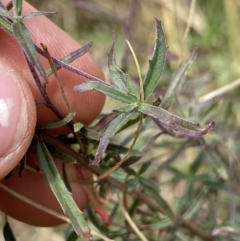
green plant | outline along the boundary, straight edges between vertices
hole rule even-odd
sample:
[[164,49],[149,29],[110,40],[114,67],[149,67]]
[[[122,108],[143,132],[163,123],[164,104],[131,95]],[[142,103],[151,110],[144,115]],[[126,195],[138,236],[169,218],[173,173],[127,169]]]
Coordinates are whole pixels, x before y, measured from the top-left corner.
[[[144,81],[141,80],[140,68],[138,66],[139,88],[139,95],[133,80],[117,67],[115,59],[114,43],[107,58],[112,85],[71,67],[69,63],[89,50],[91,43],[60,60],[48,56],[49,61],[54,63],[51,68],[45,72],[36,54],[36,50],[44,56],[48,55],[47,48],[43,46],[44,51],[33,45],[21,20],[21,1],[13,1],[15,10],[15,18],[11,16],[2,5],[1,25],[18,40],[25,54],[30,68],[42,94],[45,102],[59,118],[59,122],[41,126],[37,130],[33,146],[37,146],[38,153],[46,175],[53,190],[68,217],[72,217],[71,222],[78,235],[91,239],[90,232],[82,215],[72,201],[70,193],[68,199],[64,200],[62,194],[68,192],[66,188],[55,169],[51,155],[59,156],[58,150],[62,153],[61,159],[65,162],[76,159],[78,163],[99,177],[99,193],[102,197],[106,196],[109,187],[114,188],[119,196],[119,189],[123,194],[123,206],[121,201],[111,200],[110,210],[112,219],[119,217],[117,210],[121,209],[127,218],[126,207],[130,216],[137,216],[141,221],[139,228],[128,220],[129,224],[119,225],[115,230],[107,227],[98,220],[91,207],[87,211],[87,215],[93,224],[99,228],[103,234],[111,238],[122,236],[126,241],[138,237],[144,240],[143,231],[150,235],[152,231],[157,236],[158,230],[164,230],[172,239],[189,240],[193,235],[205,240],[211,240],[215,237],[208,232],[214,228],[215,223],[210,223],[206,230],[203,222],[196,226],[191,221],[198,217],[199,208],[204,212],[203,202],[211,203],[207,197],[224,188],[225,169],[219,161],[213,162],[216,168],[214,172],[202,174],[200,168],[206,157],[206,153],[216,159],[212,151],[213,147],[205,142],[203,138],[198,138],[209,132],[214,126],[213,121],[203,127],[193,122],[188,121],[168,112],[167,110],[180,91],[185,81],[186,73],[196,56],[196,48],[176,73],[162,99],[157,99],[152,105],[145,102],[155,89],[162,73],[167,49],[163,32],[160,22],[156,20],[157,37],[154,53]],[[86,91],[94,89],[103,93],[125,104],[112,113],[101,118],[98,123],[91,127],[80,126],[76,132],[76,123],[72,122],[74,114],[70,113],[67,117],[62,116],[50,101],[47,94],[42,87],[47,84],[47,76],[53,73],[57,76],[57,70],[62,67],[84,76],[89,80],[81,85],[75,87],[74,91]],[[150,148],[159,136],[169,136],[176,140],[186,137],[169,158],[158,169],[160,174],[163,166],[174,175],[173,181],[182,180],[189,185],[176,211],[173,208],[160,193],[159,186],[155,181],[143,176],[150,168],[154,161],[148,160],[137,170],[131,166],[138,163],[140,159]],[[191,146],[198,146],[200,150],[188,171],[184,172],[170,165],[183,150]],[[73,131],[74,137],[54,138],[46,133],[44,129],[58,127],[67,124]],[[110,138],[134,125],[138,123],[137,132],[121,141],[125,144],[114,144],[110,142]],[[155,129],[159,132],[149,138],[146,134],[144,137],[147,142],[138,149],[133,149],[136,141],[153,121]],[[72,143],[81,145],[80,154],[71,148]],[[77,238],[74,233],[70,233],[68,240],[73,240]],[[166,142],[166,145],[176,147],[176,142]],[[127,195],[133,197],[129,206]],[[194,191],[194,185],[200,183],[199,188]],[[141,207],[144,203],[148,207],[147,211]],[[124,145],[133,139],[132,145]],[[97,148],[97,152],[91,150],[92,146]],[[51,182],[53,178],[57,178],[57,183]],[[10,230],[7,222],[5,230]],[[41,83],[39,76],[46,81]],[[81,143],[77,142],[80,136]],[[65,176],[65,185],[68,181]],[[115,170],[121,166],[121,170]],[[76,217],[80,218],[75,222]]]

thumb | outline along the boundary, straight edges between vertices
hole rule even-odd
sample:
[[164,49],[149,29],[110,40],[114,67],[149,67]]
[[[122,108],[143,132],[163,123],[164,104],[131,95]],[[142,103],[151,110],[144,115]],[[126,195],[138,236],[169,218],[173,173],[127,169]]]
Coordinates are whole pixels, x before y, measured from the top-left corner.
[[34,99],[28,85],[21,75],[14,70],[8,64],[6,60],[0,58],[0,130],[0,180],[6,176],[18,163],[24,155],[31,142],[36,124],[36,108]]

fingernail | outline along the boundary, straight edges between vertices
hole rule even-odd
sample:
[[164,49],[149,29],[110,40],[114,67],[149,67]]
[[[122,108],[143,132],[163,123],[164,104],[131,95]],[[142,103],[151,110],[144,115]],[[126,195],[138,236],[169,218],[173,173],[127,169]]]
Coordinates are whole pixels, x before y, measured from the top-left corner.
[[0,77],[1,75],[0,82],[0,147],[1,145],[0,152],[0,157],[4,157],[13,150],[17,146],[12,146],[15,137],[17,132],[18,123],[20,118],[21,104],[21,93],[19,88],[21,88],[20,84],[16,80],[16,79],[10,69],[4,68],[0,65]]

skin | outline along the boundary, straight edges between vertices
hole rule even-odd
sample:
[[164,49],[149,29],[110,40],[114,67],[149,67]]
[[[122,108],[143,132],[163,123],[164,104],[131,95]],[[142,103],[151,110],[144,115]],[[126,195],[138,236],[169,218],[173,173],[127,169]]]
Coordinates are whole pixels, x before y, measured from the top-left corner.
[[[45,105],[35,105],[35,99],[42,99],[29,70],[23,55],[16,40],[4,31],[0,29],[0,47],[1,49],[0,58],[0,144],[1,148],[0,153],[0,183],[28,198],[57,212],[62,213],[61,209],[56,200],[49,187],[45,177],[41,172],[37,172],[30,170],[25,170],[23,177],[19,177],[17,165],[26,152],[32,139],[36,125],[56,121],[56,117]],[[61,79],[72,111],[76,113],[75,121],[80,121],[85,124],[91,123],[99,114],[103,106],[105,98],[102,94],[94,91],[83,93],[77,93],[73,92],[73,86],[84,82],[83,78],[66,70],[62,69],[59,73]],[[59,58],[80,47],[78,43],[44,16],[24,20],[24,22],[30,32],[33,42],[40,46],[40,43],[44,43],[48,48],[52,56]],[[36,208],[22,201],[5,191],[0,186],[0,210],[18,220],[37,226],[52,226],[62,223],[63,221]],[[89,200],[87,195],[83,188],[77,181],[82,177],[73,165],[67,165],[67,171],[70,180],[74,198],[79,207],[83,210],[87,205]],[[99,66],[89,54],[87,54],[75,61],[71,65],[99,78],[104,79],[103,74]],[[68,113],[58,88],[56,82],[52,76],[47,85],[47,91],[52,101],[64,116]],[[36,10],[30,5],[24,2],[23,11],[23,15]],[[67,134],[69,131],[66,127],[53,131],[52,134]],[[37,163],[37,157],[35,153],[28,153],[27,159]],[[4,177],[15,168],[13,175],[5,181]],[[49,65],[44,58],[40,58],[45,68]],[[60,161],[55,160],[58,168],[62,167]],[[9,1],[1,1],[5,4]]]

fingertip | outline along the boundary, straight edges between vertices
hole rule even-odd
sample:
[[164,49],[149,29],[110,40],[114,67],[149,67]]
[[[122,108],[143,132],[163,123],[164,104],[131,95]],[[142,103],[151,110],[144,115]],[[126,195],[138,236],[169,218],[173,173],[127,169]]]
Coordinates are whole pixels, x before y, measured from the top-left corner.
[[4,59],[0,59],[0,77],[1,75],[0,84],[0,142],[0,180],[6,176],[18,163],[24,155],[31,142],[34,133],[36,122],[36,113],[35,102],[29,87],[25,82],[21,80],[21,76],[17,76],[14,71],[7,63]]

